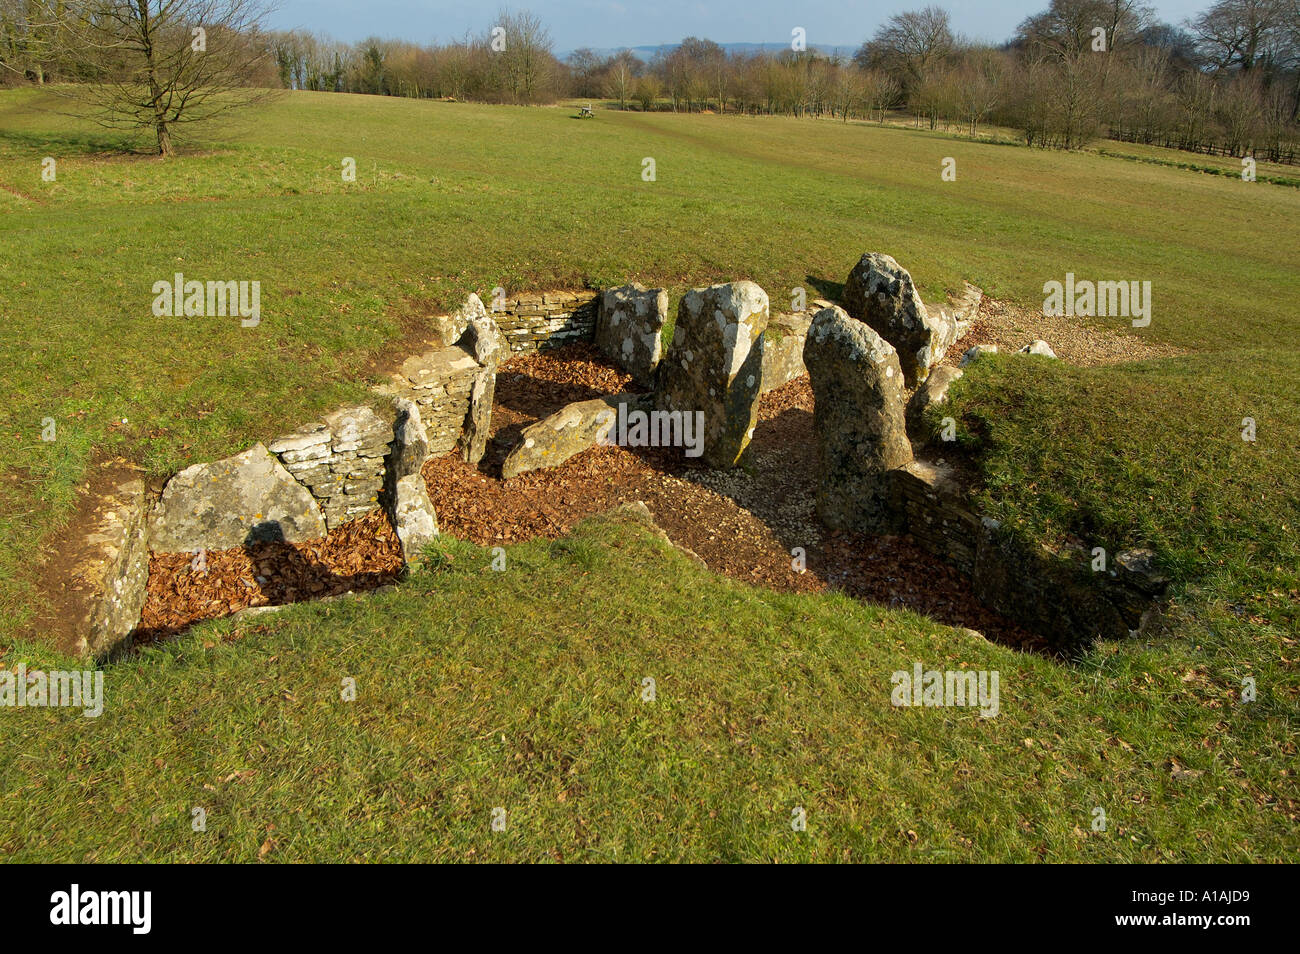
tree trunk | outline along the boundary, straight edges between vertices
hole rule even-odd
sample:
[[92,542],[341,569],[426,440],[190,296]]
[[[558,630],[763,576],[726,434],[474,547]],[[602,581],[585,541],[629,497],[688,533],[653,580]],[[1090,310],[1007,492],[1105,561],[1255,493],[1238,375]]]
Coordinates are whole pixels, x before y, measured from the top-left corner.
[[174,156],[174,149],[172,144],[171,133],[169,126],[165,121],[157,121],[156,127],[158,154],[165,158]]

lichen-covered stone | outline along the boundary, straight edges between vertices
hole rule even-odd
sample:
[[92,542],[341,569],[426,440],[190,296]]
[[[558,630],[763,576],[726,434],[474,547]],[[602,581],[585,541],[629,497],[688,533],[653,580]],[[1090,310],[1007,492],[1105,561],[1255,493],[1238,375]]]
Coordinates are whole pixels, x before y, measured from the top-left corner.
[[471,293],[462,307],[449,315],[435,316],[432,320],[435,343],[441,347],[448,347],[460,341],[465,334],[474,316],[487,315],[487,310],[477,294]]
[[671,347],[660,367],[656,406],[662,410],[704,414],[704,463],[717,469],[734,466],[750,441],[757,419],[763,364],[764,334],[769,318],[768,295],[754,282],[743,281],[690,290],[681,299]]
[[294,433],[276,438],[269,446],[289,472],[309,489],[319,504],[329,530],[333,529],[376,508],[385,473],[385,463],[393,438],[393,425],[368,406],[360,405],[335,411],[319,422]]
[[402,549],[404,560],[409,564],[419,561],[422,550],[439,536],[436,514],[423,478],[419,473],[407,475],[397,480],[391,504],[390,516]]
[[764,336],[764,346],[761,391],[767,392],[805,375],[807,371],[803,358],[804,344],[813,316],[805,312],[794,314],[778,314],[772,317]]
[[574,456],[599,444],[613,442],[620,408],[625,414],[633,410],[650,411],[654,403],[649,396],[622,394],[569,404],[557,412],[523,430],[517,443],[504,462],[502,475],[505,480],[533,470],[559,466]]
[[227,549],[258,541],[277,540],[301,542],[324,536],[328,527],[313,495],[260,443],[247,451],[216,462],[194,465],[178,473],[167,484],[150,523],[149,542],[154,551],[164,553]]
[[646,289],[638,283],[626,285],[601,292],[595,335],[595,344],[625,371],[631,374],[637,383],[647,388],[653,386],[656,372],[662,357],[661,332],[667,318],[668,296],[665,289]]
[[464,338],[460,343],[466,350],[474,355],[476,361],[482,366],[495,368],[508,354],[509,348],[504,334],[490,315],[478,296],[471,294],[463,310],[466,318],[466,328]]
[[848,276],[843,293],[844,307],[850,316],[867,324],[895,348],[908,387],[913,387],[924,380],[932,368],[938,364],[957,337],[955,318],[945,311],[929,312],[920,297],[909,273],[890,256],[877,253],[864,254]]
[[476,374],[471,387],[467,410],[458,447],[464,460],[475,465],[484,457],[490,433],[496,378],[496,364],[487,367],[481,367]]
[[143,481],[131,480],[118,486],[98,502],[91,518],[92,529],[85,538],[80,558],[71,568],[67,578],[69,601],[76,616],[72,630],[72,643],[64,648],[73,655],[85,658],[105,656],[124,643],[139,621],[146,595],[149,565],[148,524],[148,499]]
[[814,424],[818,445],[818,472],[817,511],[822,522],[834,529],[878,533],[894,531],[902,525],[902,515],[888,471],[908,464],[913,452],[905,431],[902,375],[896,350],[867,324],[851,317],[836,306],[820,311],[814,318],[807,337],[804,356],[814,394]]
[[398,397],[394,401],[395,419],[393,429],[394,436],[387,463],[387,478],[391,484],[408,475],[420,473],[429,456],[429,439],[423,423],[419,405],[407,398]]

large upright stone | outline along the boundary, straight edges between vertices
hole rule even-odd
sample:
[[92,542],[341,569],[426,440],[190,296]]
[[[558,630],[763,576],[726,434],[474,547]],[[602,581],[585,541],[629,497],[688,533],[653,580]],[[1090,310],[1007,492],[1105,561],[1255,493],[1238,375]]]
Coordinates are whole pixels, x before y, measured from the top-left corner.
[[475,356],[476,361],[481,365],[495,369],[508,355],[509,349],[505,336],[477,295],[471,294],[461,312],[466,322],[465,334],[460,343]]
[[192,466],[175,475],[167,484],[151,521],[149,539],[152,550],[163,553],[226,549],[264,540],[281,540],[292,543],[320,538],[326,534],[326,525],[313,494],[287,471],[260,442],[249,450],[220,461]]
[[509,356],[509,347],[504,335],[476,295],[471,295],[464,310],[467,315],[467,328],[459,345],[473,355],[479,367],[470,390],[468,409],[458,446],[465,461],[476,465],[484,455],[490,434],[497,371],[500,363]]
[[436,343],[442,347],[448,347],[460,341],[474,317],[487,314],[486,308],[477,294],[471,293],[462,307],[449,315],[435,316],[432,321]]
[[866,253],[858,262],[848,276],[843,293],[844,307],[850,316],[867,324],[895,348],[908,387],[913,387],[925,379],[931,368],[938,364],[957,337],[956,322],[952,315],[941,309],[931,314],[922,301],[909,273],[890,256],[877,253]]
[[817,511],[823,523],[834,529],[880,533],[901,528],[903,511],[895,498],[895,483],[888,473],[912,460],[912,449],[905,432],[903,379],[896,350],[864,322],[853,319],[837,306],[820,311],[814,318],[806,340],[804,356],[814,394],[814,425],[818,441],[819,469]]
[[149,551],[147,532],[149,502],[142,480],[131,480],[118,486],[98,501],[91,519],[92,528],[77,551],[78,558],[61,579],[73,624],[70,641],[59,647],[82,658],[105,656],[124,643],[138,623],[145,600],[149,568]]
[[754,282],[743,281],[688,291],[681,299],[671,349],[661,365],[656,403],[659,410],[704,413],[704,464],[716,468],[733,467],[750,441],[757,420],[764,351],[763,333],[769,320],[768,295]]
[[667,318],[668,296],[664,289],[647,289],[639,284],[632,284],[605,290],[601,293],[595,333],[595,345],[642,385],[651,388],[662,356],[661,330]]
[[494,365],[480,369],[474,380],[469,397],[469,405],[458,447],[463,458],[468,463],[477,464],[484,456],[491,429],[491,417],[495,391],[496,369]]
[[394,400],[395,418],[393,430],[394,438],[386,464],[386,471],[391,484],[408,475],[420,473],[429,456],[430,446],[428,435],[417,403],[407,398],[399,397]]
[[390,516],[402,550],[404,559],[408,565],[419,561],[422,550],[436,539],[439,533],[436,514],[423,477],[419,474],[411,474],[397,479],[390,505]]

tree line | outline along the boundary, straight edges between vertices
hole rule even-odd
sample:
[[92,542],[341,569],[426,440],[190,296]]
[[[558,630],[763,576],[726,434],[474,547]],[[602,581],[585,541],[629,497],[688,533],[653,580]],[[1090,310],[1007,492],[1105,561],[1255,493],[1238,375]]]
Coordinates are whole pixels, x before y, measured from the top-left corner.
[[567,59],[571,93],[581,96],[604,96],[626,107],[822,116],[882,122],[901,111],[919,125],[960,129],[973,136],[988,123],[1018,130],[1028,144],[1073,149],[1102,136],[1193,151],[1296,162],[1300,151],[1300,0],[1220,0],[1180,27],[1158,21],[1150,7],[1135,0],[1052,0],[1048,9],[1021,22],[1012,40],[996,45],[973,42],[956,34],[945,10],[935,5],[889,17],[851,56],[812,50],[730,54],[714,42],[693,38],[645,63],[626,51],[610,57],[579,49]]
[[[736,52],[694,36],[645,60],[626,50],[611,54],[581,48],[559,61],[546,25],[533,13],[503,11],[479,33],[432,46],[374,37],[351,45],[309,33],[265,31],[258,0],[0,0],[0,80],[41,84],[71,82],[100,87],[106,115],[113,116],[114,98],[123,124],[170,127],[238,97],[235,90],[264,87],[522,104],[550,104],[567,97],[604,98],[626,109],[775,114],[880,121],[901,115],[930,128],[959,129],[974,137],[989,123],[1014,129],[1031,145],[1073,149],[1102,136],[1201,152],[1295,162],[1300,155],[1300,0],[1219,0],[1180,26],[1162,23],[1141,0],[1051,0],[1047,9],[1023,20],[1013,37],[1001,44],[976,43],[954,32],[947,11],[935,5],[890,16],[857,49],[841,53],[802,47],[797,39],[783,52]],[[223,56],[200,58],[191,48],[191,33],[202,25]]]

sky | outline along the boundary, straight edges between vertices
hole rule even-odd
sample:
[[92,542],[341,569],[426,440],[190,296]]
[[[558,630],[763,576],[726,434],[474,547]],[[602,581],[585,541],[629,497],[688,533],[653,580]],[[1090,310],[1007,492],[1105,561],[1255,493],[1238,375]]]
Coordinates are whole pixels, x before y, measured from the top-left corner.
[[[505,6],[535,12],[550,29],[556,54],[563,55],[582,46],[601,49],[674,43],[692,34],[719,42],[790,42],[792,28],[803,27],[809,45],[855,49],[891,14],[921,7],[936,0],[653,0],[515,0]],[[372,35],[421,43],[442,42],[482,32],[493,23],[500,4],[486,0],[274,0],[275,9],[267,23],[273,29],[304,29],[353,43]],[[955,30],[975,40],[1006,41],[1025,17],[1047,8],[1049,0],[937,0],[938,4],[949,10]],[[1162,20],[1177,24],[1211,5],[1214,0],[1148,0]]]

